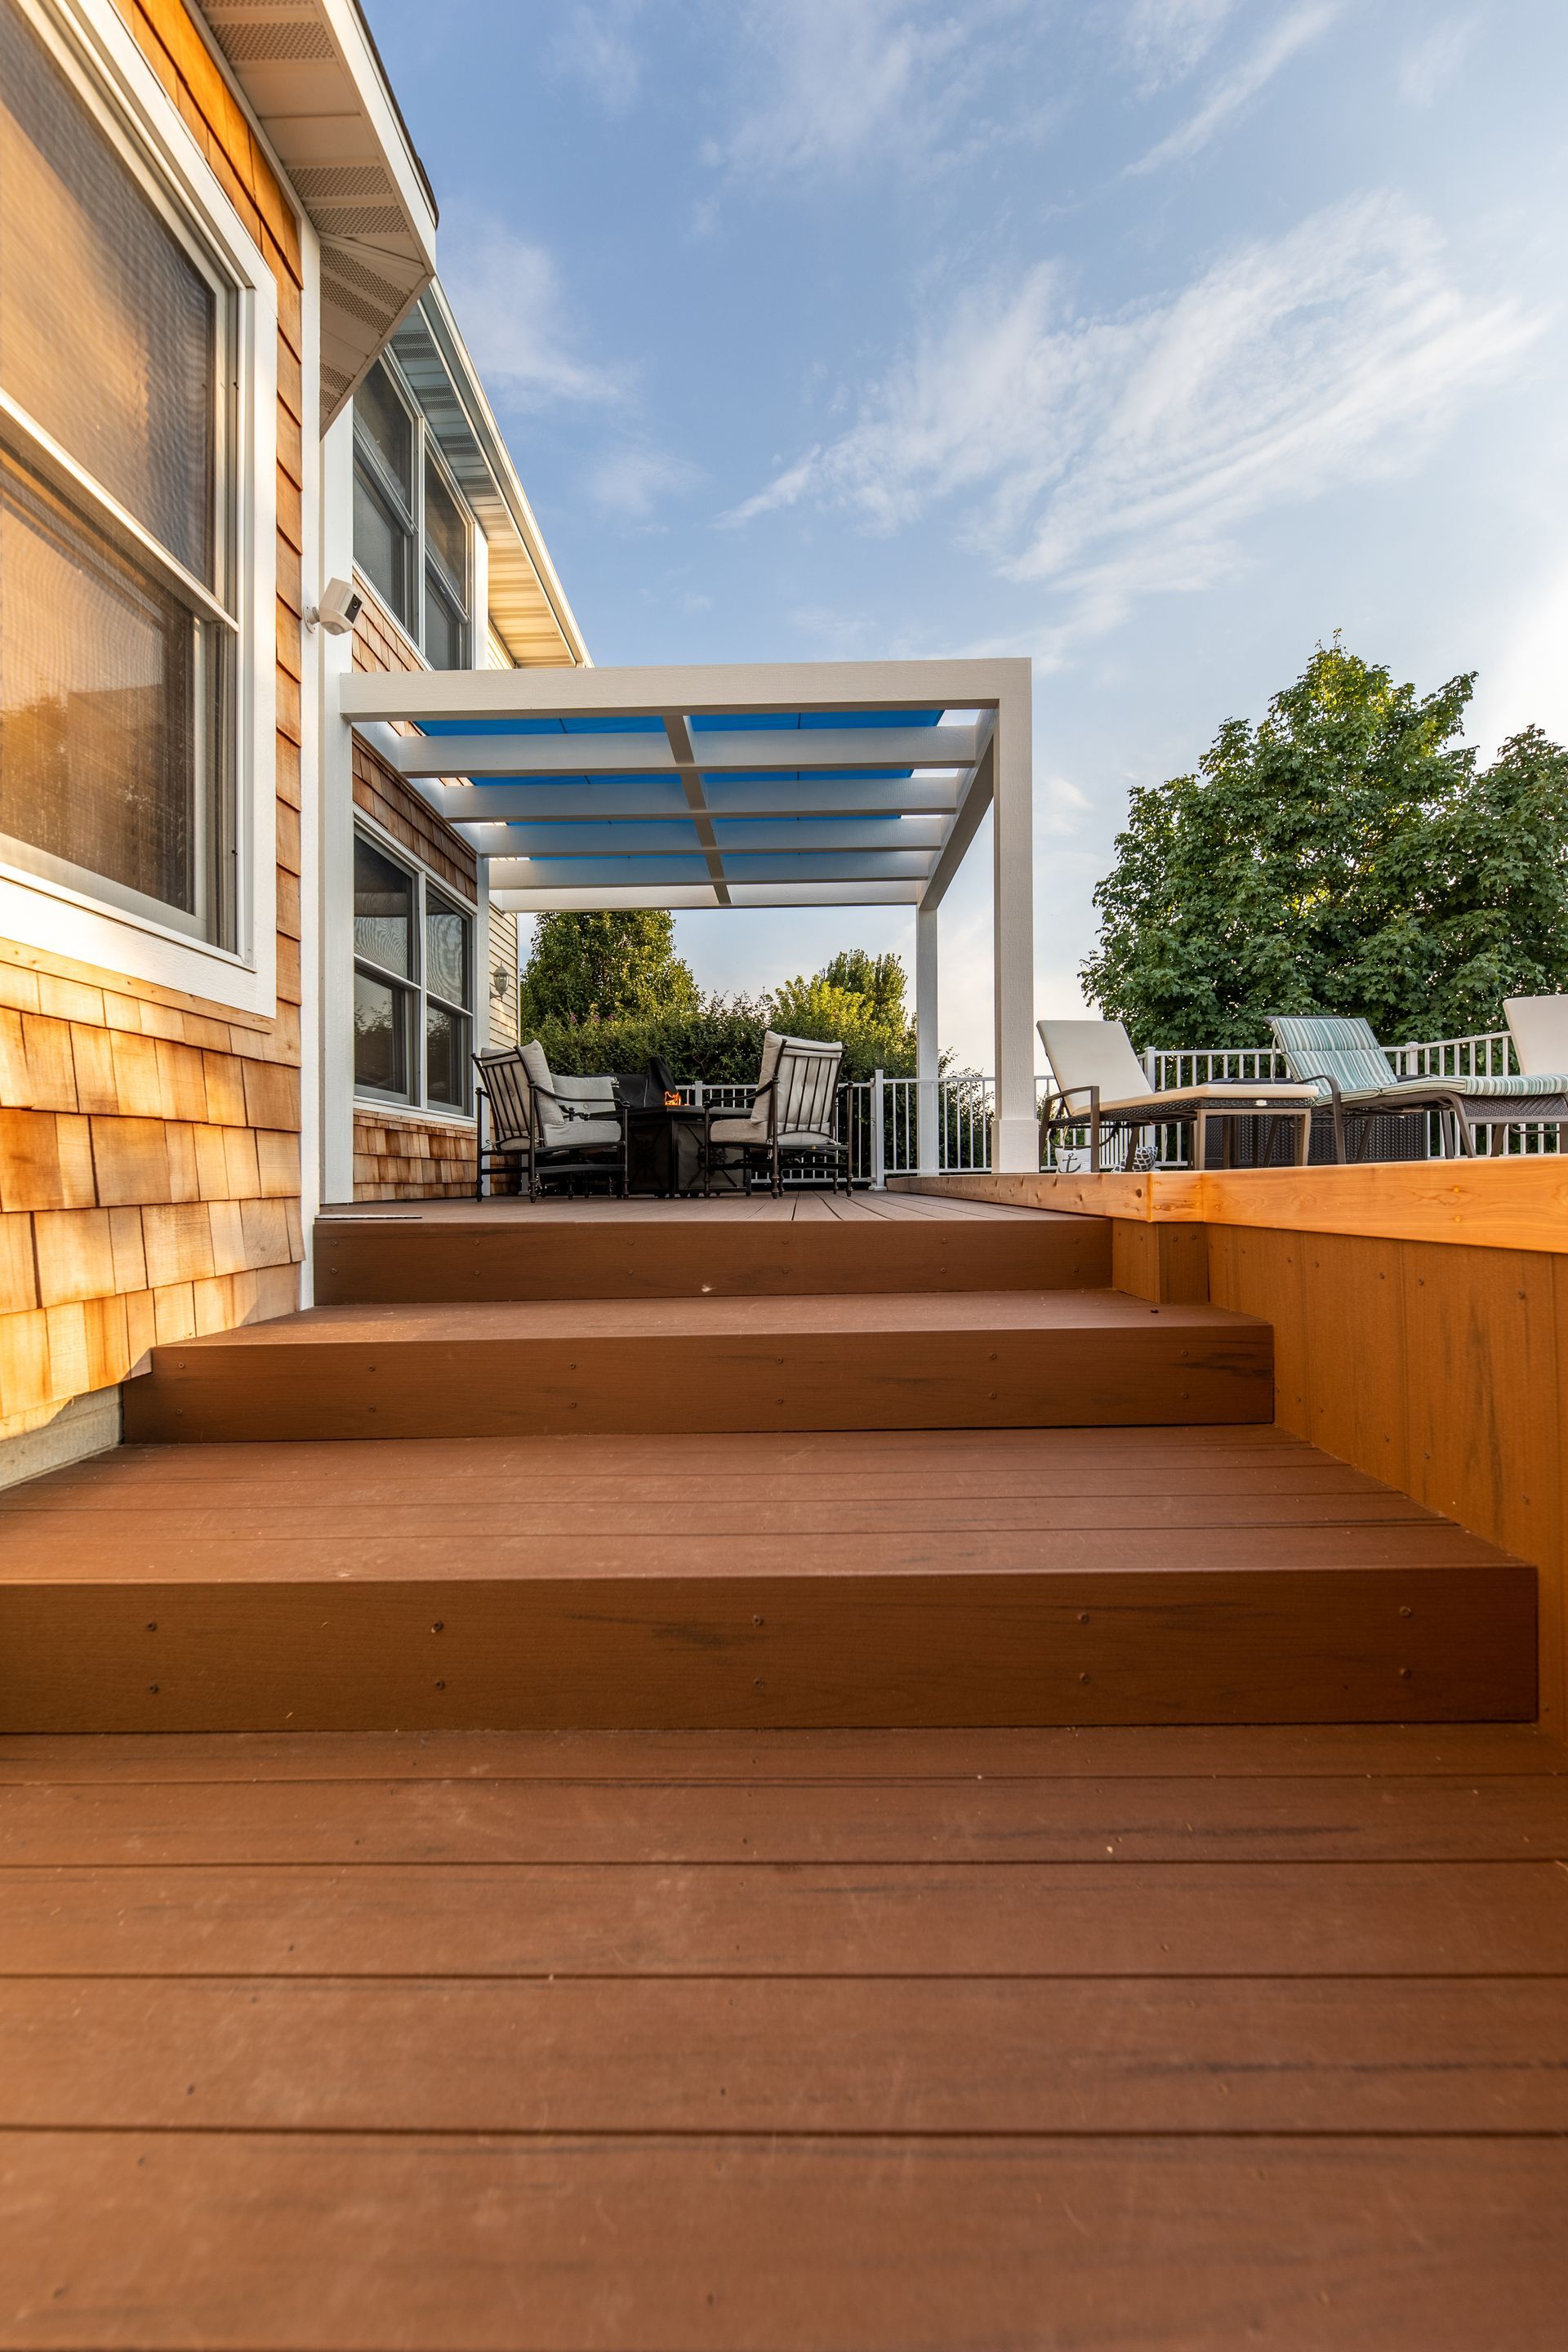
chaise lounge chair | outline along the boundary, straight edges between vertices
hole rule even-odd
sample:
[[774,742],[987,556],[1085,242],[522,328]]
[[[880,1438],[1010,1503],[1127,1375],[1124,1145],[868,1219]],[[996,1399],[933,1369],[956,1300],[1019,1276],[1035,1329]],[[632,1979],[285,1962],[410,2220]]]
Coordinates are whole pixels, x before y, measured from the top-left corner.
[[[1476,1126],[1568,1119],[1568,1076],[1556,1071],[1531,1076],[1400,1077],[1365,1020],[1355,1016],[1270,1016],[1269,1026],[1295,1076],[1315,1082],[1333,1112],[1337,1158],[1345,1159],[1351,1134],[1373,1118],[1438,1115],[1447,1155],[1474,1156]],[[1512,1000],[1515,1005],[1552,1000]]]
[[744,1188],[749,1191],[752,1170],[761,1161],[767,1171],[773,1196],[782,1194],[782,1171],[784,1156],[830,1158],[836,1192],[841,1173],[846,1192],[849,1188],[847,1150],[837,1130],[838,1075],[844,1052],[843,1045],[792,1038],[765,1032],[761,1071],[749,1110],[741,1113],[717,1106],[710,1107],[704,1130],[704,1193],[710,1194],[715,1171],[738,1156]]
[[1154,1090],[1121,1023],[1077,1018],[1040,1020],[1037,1025],[1056,1083],[1041,1118],[1042,1148],[1050,1133],[1089,1127],[1090,1171],[1100,1172],[1104,1131],[1125,1133],[1168,1124],[1190,1125],[1194,1130],[1194,1165],[1205,1165],[1208,1121],[1215,1118],[1288,1118],[1298,1123],[1296,1163],[1305,1165],[1310,1150],[1312,1115],[1320,1097],[1312,1085],[1272,1081],[1205,1084],[1183,1088]]
[[[473,1055],[479,1077],[475,1197],[483,1199],[487,1171],[513,1160],[527,1177],[528,1199],[537,1202],[542,1175],[607,1179],[622,1199],[627,1195],[626,1116],[611,1076],[553,1076],[542,1044],[536,1040],[526,1045],[479,1053]],[[485,1113],[489,1106],[489,1140],[485,1140]]]

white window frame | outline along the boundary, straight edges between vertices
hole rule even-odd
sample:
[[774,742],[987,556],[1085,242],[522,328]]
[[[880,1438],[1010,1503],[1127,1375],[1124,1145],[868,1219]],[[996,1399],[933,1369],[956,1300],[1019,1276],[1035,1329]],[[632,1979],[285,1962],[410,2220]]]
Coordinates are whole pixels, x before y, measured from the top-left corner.
[[[0,858],[0,937],[253,1014],[276,1013],[276,641],[277,289],[270,269],[110,0],[11,0],[77,93],[206,267],[233,289],[232,392],[223,404],[231,423],[228,551],[236,628],[233,742],[234,940],[227,947],[199,939],[109,881],[80,887]],[[93,505],[114,511],[114,503],[79,465],[30,426],[26,436],[52,463],[63,488],[75,479],[91,485]],[[123,523],[169,572],[180,567],[132,518]]]
[[353,816],[353,832],[416,882],[413,947],[415,970],[412,975],[396,973],[353,951],[353,971],[363,965],[372,976],[407,992],[414,1000],[414,1034],[410,1043],[410,1074],[414,1083],[407,1097],[364,1088],[353,1081],[354,1107],[466,1127],[474,1125],[474,1075],[471,1060],[464,1072],[467,1108],[427,1101],[426,1020],[426,1003],[433,994],[426,982],[426,919],[430,892],[457,909],[468,921],[468,1005],[464,1007],[435,995],[436,1003],[460,1013],[468,1024],[470,1055],[480,1044],[478,1003],[479,908],[356,804]]
[[[412,496],[406,503],[356,415],[353,431],[353,458],[356,475],[362,462],[384,498],[390,497],[398,507],[407,506],[412,539],[410,572],[411,614],[405,621],[396,614],[375,582],[355,561],[358,577],[375,600],[377,609],[402,634],[426,667],[433,667],[426,648],[427,569],[434,565],[441,590],[458,604],[464,659],[452,667],[472,667],[475,650],[476,546],[482,534],[410,384],[393,351],[385,349],[377,360],[407,416],[410,427]],[[426,465],[432,465],[467,527],[466,579],[456,582],[430,542],[426,527]]]

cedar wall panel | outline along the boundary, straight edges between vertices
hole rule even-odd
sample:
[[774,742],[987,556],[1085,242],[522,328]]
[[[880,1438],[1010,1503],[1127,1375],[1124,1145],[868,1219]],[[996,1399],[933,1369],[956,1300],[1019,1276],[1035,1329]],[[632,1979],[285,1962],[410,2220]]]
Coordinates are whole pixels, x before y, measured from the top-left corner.
[[119,1382],[153,1343],[287,1312],[297,1305],[301,1247],[299,1162],[299,712],[300,665],[300,265],[298,221],[233,95],[181,0],[120,0],[126,23],[274,273],[279,291],[278,795],[279,1012],[267,1021],[0,939],[0,1438],[42,1424],[75,1394]]
[[1209,1293],[1215,1304],[1268,1318],[1275,1328],[1277,1417],[1281,1424],[1535,1564],[1540,1573],[1542,1719],[1560,1732],[1568,1701],[1568,1258],[1546,1253],[1208,1224]]
[[[430,1120],[376,1105],[353,1110],[353,1200],[426,1199],[472,1195],[475,1186],[475,1129],[472,1122]],[[356,740],[353,751],[354,803],[437,877],[477,915],[477,863],[468,845],[432,812],[424,801],[366,747]],[[355,669],[375,672],[414,669],[422,666],[410,640],[384,611],[367,580],[357,575],[364,600],[354,629],[353,659]],[[481,993],[488,989],[490,962],[484,938],[476,938],[476,984]]]

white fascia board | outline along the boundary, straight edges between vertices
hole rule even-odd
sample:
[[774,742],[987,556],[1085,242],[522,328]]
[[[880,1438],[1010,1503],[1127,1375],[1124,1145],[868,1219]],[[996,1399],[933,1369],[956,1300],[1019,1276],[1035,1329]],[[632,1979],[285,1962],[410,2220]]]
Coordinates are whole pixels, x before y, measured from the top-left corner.
[[993,709],[1030,677],[1027,660],[854,662],[603,668],[532,667],[514,670],[383,674],[357,673],[343,684],[339,709],[348,720],[409,720],[627,715],[653,716],[665,709],[702,716],[937,708]]

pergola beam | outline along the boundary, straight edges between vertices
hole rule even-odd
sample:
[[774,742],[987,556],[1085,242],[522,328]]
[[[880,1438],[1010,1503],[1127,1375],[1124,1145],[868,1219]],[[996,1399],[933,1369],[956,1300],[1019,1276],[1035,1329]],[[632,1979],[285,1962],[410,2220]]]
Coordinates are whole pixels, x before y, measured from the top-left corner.
[[977,756],[975,727],[938,725],[928,729],[864,729],[687,732],[682,751],[667,736],[607,732],[563,735],[417,735],[397,738],[385,757],[405,779],[461,775],[480,779],[564,775],[595,777],[653,775],[691,768],[705,776],[732,772],[865,773],[909,769],[968,769]]
[[[490,884],[498,889],[558,885],[625,885],[700,882],[703,877],[704,854],[694,846],[689,854],[531,857],[489,855]],[[933,862],[933,853],[900,851],[866,854],[736,855],[725,858],[725,872],[730,881],[757,883],[915,881],[924,884]]]
[[[466,824],[462,833],[475,852],[489,858],[525,856],[531,860],[566,856],[682,854],[704,845],[694,819],[647,822]],[[941,817],[731,822],[709,829],[720,835],[718,848],[723,856],[759,854],[797,855],[838,852],[884,853],[904,851],[940,852],[947,828]]]
[[[691,808],[675,774],[662,780],[592,782],[585,785],[423,783],[421,798],[448,823],[459,824],[539,821],[653,821],[688,815]],[[962,780],[949,774],[886,781],[866,779],[837,785],[821,782],[706,782],[706,811],[717,821],[772,819],[922,816],[951,818],[960,803]]]
[[474,671],[353,672],[341,682],[339,709],[350,722],[644,716],[672,709],[692,716],[787,715],[812,712],[997,708],[1017,687],[1020,667],[1016,659],[976,659],[596,668],[552,667]]

